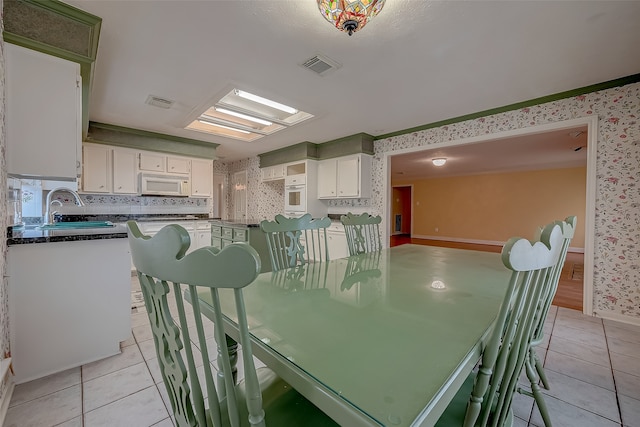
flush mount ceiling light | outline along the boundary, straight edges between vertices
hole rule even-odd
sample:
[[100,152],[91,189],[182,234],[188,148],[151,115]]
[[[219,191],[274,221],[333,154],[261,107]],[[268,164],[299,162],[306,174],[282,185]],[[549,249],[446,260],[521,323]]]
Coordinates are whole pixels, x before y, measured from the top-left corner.
[[186,127],[187,129],[250,142],[299,123],[314,116],[310,114],[284,104],[235,88],[229,92],[215,100]]
[[446,163],[447,159],[445,158],[436,158],[432,159],[433,166],[442,166]]
[[382,10],[385,0],[317,0],[319,10],[325,19],[341,31],[347,32],[350,36],[355,32],[361,29],[374,17]]

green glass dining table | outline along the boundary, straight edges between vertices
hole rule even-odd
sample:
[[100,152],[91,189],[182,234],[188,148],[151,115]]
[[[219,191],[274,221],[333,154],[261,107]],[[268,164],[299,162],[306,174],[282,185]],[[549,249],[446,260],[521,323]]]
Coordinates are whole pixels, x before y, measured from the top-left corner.
[[[479,359],[483,344],[497,315],[511,273],[502,264],[500,254],[485,252],[407,244],[369,253],[262,274],[243,291],[254,355],[342,426],[433,426]],[[238,340],[236,319],[225,314],[233,301],[229,292],[229,299],[223,296],[222,309],[225,316],[225,331],[230,339]],[[211,312],[209,293],[201,293],[198,298],[204,313]]]

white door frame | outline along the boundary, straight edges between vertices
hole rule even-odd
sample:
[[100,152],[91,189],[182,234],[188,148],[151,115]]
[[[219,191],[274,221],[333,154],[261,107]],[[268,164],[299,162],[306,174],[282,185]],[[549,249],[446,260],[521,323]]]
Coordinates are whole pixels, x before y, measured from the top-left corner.
[[587,126],[587,167],[586,190],[586,204],[584,224],[585,232],[583,314],[593,315],[593,283],[594,261],[595,231],[596,168],[597,147],[598,139],[598,116],[590,116],[512,130],[466,138],[388,152],[383,154],[383,180],[385,187],[383,194],[383,223],[384,245],[388,246],[391,229],[391,225],[389,220],[392,208],[391,163],[391,157],[395,155],[435,149],[445,147],[485,142],[498,139],[510,138],[584,126]]

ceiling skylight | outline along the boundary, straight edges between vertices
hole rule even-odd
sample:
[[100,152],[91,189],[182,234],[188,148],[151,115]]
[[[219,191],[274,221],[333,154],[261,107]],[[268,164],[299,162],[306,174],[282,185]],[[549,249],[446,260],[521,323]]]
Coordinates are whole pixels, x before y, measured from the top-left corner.
[[314,116],[293,107],[240,90],[234,88],[213,105],[208,108],[185,128],[188,129],[220,136],[238,139],[250,142],[262,137],[287,128]]

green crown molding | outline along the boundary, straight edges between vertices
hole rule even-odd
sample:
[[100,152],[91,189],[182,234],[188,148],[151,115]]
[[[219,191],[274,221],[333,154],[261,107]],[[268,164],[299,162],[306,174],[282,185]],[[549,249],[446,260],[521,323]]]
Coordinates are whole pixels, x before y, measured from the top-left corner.
[[[57,0],[5,0],[3,7],[4,31],[3,35],[4,41],[74,62],[79,63],[82,82],[82,130],[83,138],[87,134],[89,121],[88,116],[89,100],[92,84],[94,63],[97,55],[99,37],[102,19]],[[61,31],[62,28],[69,31]]]
[[379,140],[410,133],[443,126],[493,115],[500,113],[511,111],[577,96],[597,91],[623,86],[629,84],[640,82],[640,73],[588,86],[533,99],[465,115],[399,131],[376,136],[373,139]]
[[307,159],[317,159],[317,144],[306,141],[279,149],[258,155],[259,159],[259,167],[261,168]]
[[374,155],[373,146],[374,137],[365,133],[356,134],[319,144],[317,144],[318,154],[318,159],[322,160],[332,158],[345,156],[353,154],[359,154],[361,153]]
[[94,122],[90,122],[86,142],[112,145],[149,151],[153,151],[174,154],[182,156],[203,158],[210,159],[216,159],[216,149],[219,144],[153,132]]

